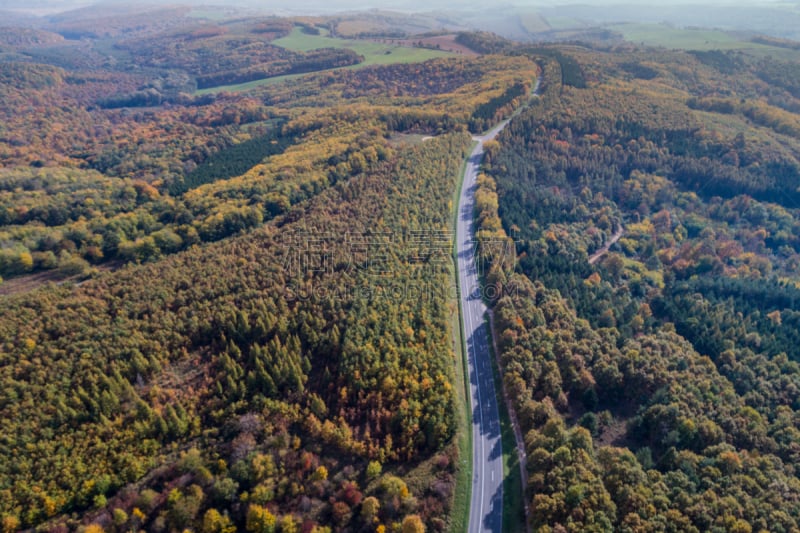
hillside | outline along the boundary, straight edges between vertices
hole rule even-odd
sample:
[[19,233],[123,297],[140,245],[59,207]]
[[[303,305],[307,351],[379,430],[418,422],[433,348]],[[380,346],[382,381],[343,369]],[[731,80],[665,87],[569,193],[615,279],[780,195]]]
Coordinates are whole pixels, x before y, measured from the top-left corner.
[[[484,19],[526,42],[514,42],[488,31],[465,31],[476,12],[406,15],[384,11],[284,18],[225,8],[107,6],[39,17],[37,27],[0,30],[0,446],[0,521],[3,531],[268,533],[461,532],[470,513],[472,449],[467,352],[454,278],[454,225],[465,159],[476,145],[486,150],[474,192],[478,270],[493,318],[497,373],[488,354],[474,372],[504,387],[498,422],[483,456],[502,459],[503,489],[478,500],[503,509],[504,531],[521,531],[524,506],[533,531],[800,531],[800,337],[800,46],[784,31],[773,37],[649,23],[618,24],[611,10],[605,27],[579,21],[586,7],[498,12]],[[511,118],[498,137],[475,144],[477,135]],[[530,44],[536,34],[569,43]],[[515,453],[514,428],[524,453]]]
[[[454,343],[448,234],[459,170],[471,142],[467,129],[507,117],[533,85],[539,67],[523,57],[418,57],[391,64],[341,70],[323,61],[304,75],[240,93],[194,96],[183,90],[208,76],[250,68],[255,48],[264,67],[284,73],[320,50],[306,52],[267,43],[300,27],[290,20],[270,19],[157,32],[155,41],[137,36],[86,38],[80,45],[96,55],[77,56],[74,43],[47,43],[46,53],[4,64],[0,150],[0,272],[5,279],[0,294],[0,417],[0,513],[4,531],[34,528],[43,530],[254,531],[350,531],[421,526],[434,531],[450,528],[456,499],[464,495],[465,414]],[[324,49],[330,56],[351,51],[343,46]]]
[[[798,203],[800,136],[794,126],[800,110],[793,81],[800,72],[798,58],[788,61],[722,51],[688,53],[629,49],[624,54],[573,47],[532,51],[552,56],[543,76],[548,85],[540,102],[511,123],[491,151],[479,203],[479,218],[485,226],[485,257],[492,265],[485,282],[495,285],[494,315],[505,380],[525,434],[532,524],[535,530],[596,530],[791,531],[800,523],[796,453],[800,372],[797,333],[798,258]],[[518,261],[492,259],[496,239],[514,239]],[[622,238],[593,266],[587,257],[622,229]]]

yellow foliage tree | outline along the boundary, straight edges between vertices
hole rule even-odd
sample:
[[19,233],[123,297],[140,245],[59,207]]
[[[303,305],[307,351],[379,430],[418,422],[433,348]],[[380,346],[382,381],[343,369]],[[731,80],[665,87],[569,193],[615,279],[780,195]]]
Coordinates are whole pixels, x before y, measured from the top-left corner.
[[421,519],[418,515],[409,515],[405,517],[402,523],[402,533],[425,533],[425,526]]
[[250,505],[247,512],[246,521],[246,531],[253,533],[275,533],[276,518],[267,508],[257,505]]
[[20,526],[20,521],[16,516],[10,515],[5,515],[2,519],[2,533],[12,533],[18,530]]

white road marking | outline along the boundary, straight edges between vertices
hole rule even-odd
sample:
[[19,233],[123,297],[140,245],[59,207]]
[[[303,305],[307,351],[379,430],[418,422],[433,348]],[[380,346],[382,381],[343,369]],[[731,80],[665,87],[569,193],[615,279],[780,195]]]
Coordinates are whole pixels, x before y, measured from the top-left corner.
[[[494,138],[508,124],[507,119],[484,136],[474,138],[479,144],[470,155],[466,166],[459,203],[460,215],[457,222],[456,236],[459,247],[457,254],[458,285],[461,304],[464,340],[466,344],[470,383],[468,389],[472,411],[478,410],[477,416],[473,418],[473,484],[480,483],[480,491],[473,491],[470,504],[469,533],[480,533],[488,528],[493,531],[502,525],[502,507],[489,502],[489,510],[484,514],[486,490],[491,494],[492,500],[502,494],[502,470],[499,474],[498,483],[495,483],[495,472],[502,463],[502,454],[492,458],[493,452],[500,444],[497,400],[489,360],[488,330],[483,320],[487,311],[480,294],[481,289],[475,255],[473,248],[475,231],[472,215],[474,207],[474,188],[483,152],[483,142]],[[486,467],[490,468],[490,481],[485,478]],[[488,425],[484,419],[485,409],[489,418]],[[488,395],[485,405],[482,398],[483,393]],[[479,444],[475,445],[475,439],[479,439]],[[480,502],[474,501],[478,495]]]

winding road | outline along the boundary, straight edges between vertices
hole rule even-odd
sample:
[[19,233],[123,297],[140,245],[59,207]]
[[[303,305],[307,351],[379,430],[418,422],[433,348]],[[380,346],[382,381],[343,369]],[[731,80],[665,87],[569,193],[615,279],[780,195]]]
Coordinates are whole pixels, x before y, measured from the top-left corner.
[[465,343],[467,349],[472,416],[473,448],[473,473],[468,533],[491,532],[500,533],[502,529],[503,493],[503,459],[498,404],[491,364],[488,324],[485,320],[487,309],[483,302],[480,282],[475,257],[474,198],[479,167],[484,152],[483,145],[485,141],[493,139],[508,124],[507,119],[481,137],[475,137],[477,143],[467,162],[459,203],[459,213],[456,230],[458,274]]

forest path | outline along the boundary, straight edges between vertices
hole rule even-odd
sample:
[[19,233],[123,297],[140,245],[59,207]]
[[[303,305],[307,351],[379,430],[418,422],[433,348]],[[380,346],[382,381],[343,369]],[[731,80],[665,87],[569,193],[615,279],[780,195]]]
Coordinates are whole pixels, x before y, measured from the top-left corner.
[[624,233],[624,229],[621,225],[605,245],[591,255],[588,259],[589,264],[592,265],[596,264],[603,256],[607,254],[611,246],[618,242]]

